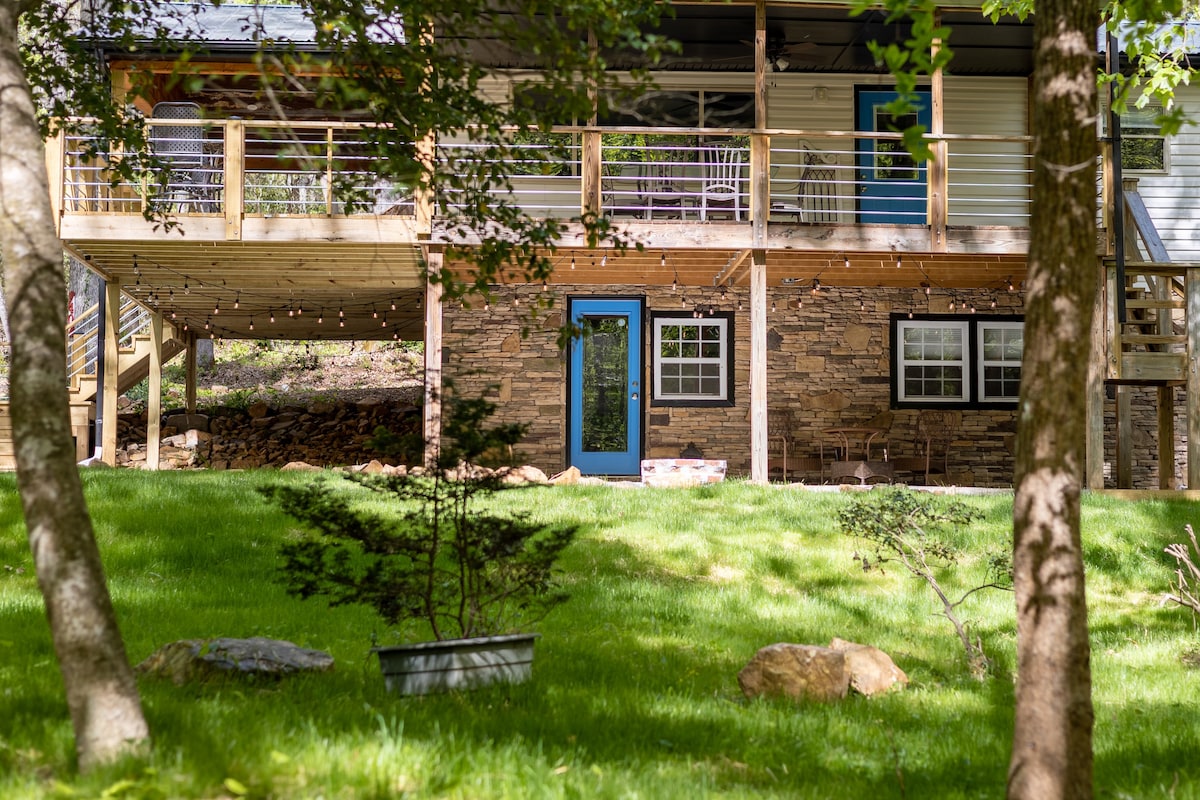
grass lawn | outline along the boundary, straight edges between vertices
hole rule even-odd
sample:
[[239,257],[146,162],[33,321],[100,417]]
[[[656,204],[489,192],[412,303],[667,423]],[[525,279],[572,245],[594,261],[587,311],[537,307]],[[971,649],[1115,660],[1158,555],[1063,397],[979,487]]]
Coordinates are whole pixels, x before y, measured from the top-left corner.
[[[927,589],[898,570],[864,573],[853,557],[857,543],[836,531],[843,496],[733,483],[687,491],[585,487],[532,489],[500,498],[547,520],[575,520],[583,530],[562,563],[572,599],[544,620],[531,683],[467,694],[408,699],[387,695],[369,649],[372,632],[387,640],[368,611],[288,598],[274,579],[276,547],[292,525],[253,490],[267,482],[305,479],[283,473],[145,473],[87,472],[88,497],[130,658],[139,662],[161,644],[181,638],[264,635],[330,651],[339,664],[333,674],[270,682],[185,686],[145,679],[139,684],[155,741],[152,755],[81,778],[74,773],[71,733],[11,474],[0,479],[0,798],[89,797],[148,798],[754,798],[1003,798],[1011,729],[1015,651],[1012,595],[991,590],[973,596],[962,608],[995,664],[988,681],[971,680],[960,645]],[[1186,502],[1129,503],[1089,496],[1084,509],[1096,707],[1096,786],[1103,798],[1200,798],[1200,671],[1184,663],[1200,650],[1200,639],[1187,612],[1158,605],[1174,564],[1161,548],[1182,538],[1194,508]],[[825,644],[835,635],[888,650],[913,681],[907,690],[872,699],[853,696],[835,706],[743,699],[735,675],[759,647],[778,641]],[[959,591],[983,581],[985,549],[1004,546],[1010,535],[1011,496],[970,498],[984,521],[957,535],[968,555],[944,580]]]

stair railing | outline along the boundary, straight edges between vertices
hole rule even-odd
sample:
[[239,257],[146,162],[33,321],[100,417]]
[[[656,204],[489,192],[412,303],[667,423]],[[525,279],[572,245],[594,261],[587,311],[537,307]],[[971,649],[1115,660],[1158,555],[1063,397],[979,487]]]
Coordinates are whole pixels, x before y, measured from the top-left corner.
[[[67,327],[67,364],[68,384],[73,385],[79,375],[95,374],[98,355],[99,305],[93,305],[81,313]],[[120,309],[118,330],[119,334],[118,346],[122,348],[132,347],[134,336],[147,331],[150,321],[150,311],[127,295],[123,294]]]

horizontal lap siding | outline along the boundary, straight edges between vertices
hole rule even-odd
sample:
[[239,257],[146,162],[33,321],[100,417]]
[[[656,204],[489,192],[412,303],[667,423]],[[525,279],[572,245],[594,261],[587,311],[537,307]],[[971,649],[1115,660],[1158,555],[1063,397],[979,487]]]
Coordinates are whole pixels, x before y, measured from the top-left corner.
[[[1184,126],[1180,133],[1168,139],[1169,153],[1169,171],[1166,175],[1128,173],[1125,177],[1138,179],[1138,190],[1146,204],[1150,216],[1172,259],[1176,261],[1200,261],[1200,128],[1193,122]],[[1200,88],[1184,87],[1177,92],[1177,99],[1187,117],[1194,120],[1200,112]]]

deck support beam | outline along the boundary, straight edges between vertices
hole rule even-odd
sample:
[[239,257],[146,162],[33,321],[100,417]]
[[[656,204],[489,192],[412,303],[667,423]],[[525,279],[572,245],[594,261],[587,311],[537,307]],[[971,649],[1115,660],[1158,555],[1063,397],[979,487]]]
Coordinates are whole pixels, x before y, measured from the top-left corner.
[[190,415],[195,414],[197,410],[197,339],[194,333],[188,332],[186,336],[185,369],[185,399],[186,413]]
[[1117,475],[1116,484],[1117,488],[1125,489],[1132,488],[1132,409],[1130,387],[1119,384],[1115,387],[1116,396],[1117,456]]
[[[424,362],[424,402],[423,406],[424,462],[426,468],[435,468],[440,447],[442,404],[442,345],[443,339],[442,284],[427,280],[424,301],[425,311]],[[444,255],[442,249],[430,247],[426,255],[428,275],[439,276],[443,266]]]
[[102,372],[103,376],[103,390],[100,398],[102,423],[99,444],[102,462],[110,466],[115,466],[118,428],[117,411],[119,372],[119,345],[122,285],[116,281],[107,281],[104,288],[105,317],[104,322],[104,342]]
[[147,424],[146,445],[147,449],[145,469],[159,470],[161,434],[160,424],[161,420],[162,355],[163,333],[163,319],[161,313],[151,313],[150,324],[150,343],[147,406]]
[[1200,267],[1189,267],[1186,271],[1186,283],[1187,367],[1186,378],[1187,392],[1186,396],[1187,418],[1186,426],[1187,452],[1187,485],[1189,489],[1200,489],[1200,365],[1197,361],[1200,357]]
[[1104,379],[1107,372],[1108,341],[1106,337],[1107,304],[1107,269],[1102,262],[1098,262],[1096,277],[1097,290],[1094,296],[1091,337],[1091,353],[1087,380],[1086,399],[1085,486],[1090,490],[1104,489],[1104,406],[1105,402]]
[[1170,385],[1162,385],[1157,388],[1158,414],[1157,424],[1159,489],[1173,489],[1175,468],[1174,402],[1175,394],[1174,387]]

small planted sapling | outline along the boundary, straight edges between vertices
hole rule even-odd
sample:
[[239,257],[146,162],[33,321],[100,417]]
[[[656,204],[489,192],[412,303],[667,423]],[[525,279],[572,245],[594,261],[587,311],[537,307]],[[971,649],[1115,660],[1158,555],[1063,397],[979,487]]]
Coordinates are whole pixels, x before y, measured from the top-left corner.
[[490,470],[477,466],[484,454],[507,450],[523,431],[518,425],[486,425],[495,406],[481,399],[464,400],[451,397],[445,404],[443,442],[436,467],[424,475],[348,476],[346,483],[324,480],[302,486],[277,485],[263,489],[265,495],[306,527],[281,547],[283,579],[289,592],[304,598],[324,596],[331,605],[361,604],[373,608],[387,625],[407,634],[406,638],[462,639],[516,632],[567,598],[555,581],[554,563],[573,539],[575,527],[542,525],[523,513],[497,511],[482,501],[501,490],[512,488],[505,470]]
[[941,602],[943,615],[951,622],[963,646],[972,675],[981,679],[987,674],[988,662],[979,639],[972,640],[966,624],[959,616],[958,609],[969,596],[985,588],[1012,589],[1011,559],[1006,552],[988,555],[988,582],[971,589],[954,601],[938,580],[937,572],[958,563],[959,551],[946,537],[946,528],[968,526],[979,518],[979,513],[959,501],[942,502],[937,498],[905,489],[875,490],[853,500],[838,513],[842,532],[865,541],[871,548],[870,554],[855,553],[855,557],[865,571],[882,570],[885,564],[896,563],[927,584]]
[[[1197,595],[1197,588],[1200,584],[1200,569],[1195,562],[1200,560],[1200,544],[1190,523],[1185,528],[1191,543],[1191,551],[1185,543],[1174,543],[1165,548],[1164,552],[1176,558],[1176,567],[1169,587],[1170,591],[1164,595],[1163,602],[1171,602],[1191,610],[1194,624],[1200,611],[1200,599]],[[1194,561],[1192,555],[1193,550],[1197,556]]]

